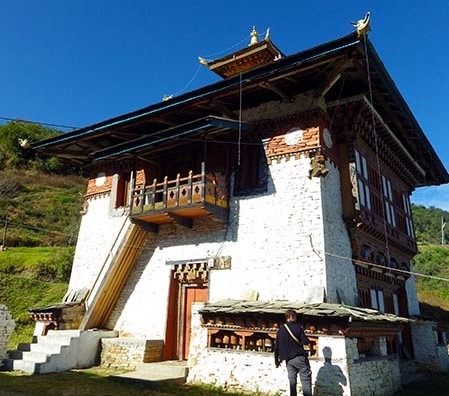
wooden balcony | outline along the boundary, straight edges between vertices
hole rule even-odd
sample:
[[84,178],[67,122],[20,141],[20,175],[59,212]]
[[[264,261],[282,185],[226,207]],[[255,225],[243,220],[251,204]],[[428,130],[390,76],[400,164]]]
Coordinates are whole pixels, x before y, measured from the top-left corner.
[[146,227],[153,231],[157,231],[157,225],[167,223],[174,222],[190,228],[194,218],[210,217],[223,222],[227,222],[228,216],[228,200],[227,181],[224,175],[219,173],[205,173],[204,166],[200,174],[194,174],[191,170],[186,177],[182,177],[178,174],[176,179],[170,180],[166,177],[160,182],[155,178],[152,184],[136,186],[132,192],[131,217],[134,222]]

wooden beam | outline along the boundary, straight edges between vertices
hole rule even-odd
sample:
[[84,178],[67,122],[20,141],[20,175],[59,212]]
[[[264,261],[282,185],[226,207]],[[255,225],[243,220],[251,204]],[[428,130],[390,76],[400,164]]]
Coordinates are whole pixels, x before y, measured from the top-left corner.
[[146,231],[157,234],[159,230],[159,226],[157,224],[151,223],[145,221],[132,218],[131,221],[137,225],[145,231]]
[[178,224],[184,227],[188,228],[192,228],[193,224],[193,220],[189,218],[182,217],[170,212],[169,211],[168,216]]
[[222,102],[217,100],[211,100],[210,105],[220,112],[223,115],[231,119],[237,119],[238,115]]
[[269,82],[262,82],[258,84],[261,87],[269,90],[273,92],[286,101],[289,102],[291,101],[291,97],[274,85],[273,83]]
[[325,95],[335,84],[339,79],[344,70],[345,69],[352,64],[352,60],[348,59],[342,59],[330,72],[317,88],[314,95],[317,98]]

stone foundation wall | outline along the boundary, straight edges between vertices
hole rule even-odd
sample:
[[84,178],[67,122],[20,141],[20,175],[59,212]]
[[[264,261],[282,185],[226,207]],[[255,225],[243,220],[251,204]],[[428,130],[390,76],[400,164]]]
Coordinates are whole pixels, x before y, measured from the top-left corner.
[[0,364],[1,366],[1,361],[7,357],[8,343],[11,335],[15,328],[15,322],[12,317],[5,305],[0,305]]
[[[376,396],[393,395],[401,386],[401,380],[399,366],[399,360],[397,356],[387,356],[385,336],[377,338],[379,356],[368,357],[360,359],[356,338],[346,338],[342,336],[331,336],[319,335],[318,340],[318,358],[310,358],[312,377],[313,392],[314,396],[336,395],[359,396],[371,395]],[[189,370],[188,383],[210,383],[231,390],[243,390],[249,392],[265,392],[269,394],[288,395],[288,383],[285,363],[277,370],[274,365],[274,357],[272,353],[265,353],[215,348],[207,348],[207,329],[201,326],[199,311],[203,304],[194,304],[192,319],[192,332],[189,359]]]
[[112,368],[127,369],[135,369],[139,363],[147,363],[161,361],[162,359],[163,345],[163,340],[151,340],[124,338],[115,338],[107,339],[103,338],[101,345],[101,366]]
[[401,388],[401,379],[398,358],[376,357],[371,358],[367,358],[362,361],[351,363],[349,367],[351,390],[350,396],[357,396],[376,395],[381,396],[388,395],[392,395]]
[[411,328],[414,344],[414,354],[417,362],[421,368],[431,371],[447,371],[449,367],[449,356],[445,345],[438,346],[437,335],[435,329],[435,322],[421,320],[412,323]]

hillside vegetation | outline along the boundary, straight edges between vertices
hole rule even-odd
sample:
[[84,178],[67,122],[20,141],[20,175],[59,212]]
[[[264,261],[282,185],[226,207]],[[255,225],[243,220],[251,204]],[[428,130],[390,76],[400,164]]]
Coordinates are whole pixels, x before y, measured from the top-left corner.
[[[40,126],[18,122],[11,122],[0,126],[0,199],[0,245],[4,244],[8,248],[0,253],[0,304],[6,305],[17,323],[16,331],[10,342],[11,350],[19,342],[29,342],[33,331],[33,325],[26,309],[60,302],[67,289],[81,216],[80,212],[86,185],[81,170],[68,167],[55,158],[47,157],[20,146],[19,139],[27,139],[30,143],[55,136],[61,132]],[[419,243],[419,253],[415,259],[415,272],[426,276],[417,276],[418,294],[424,314],[441,316],[448,315],[439,308],[449,309],[449,253],[449,247],[441,247],[441,218],[449,219],[449,213],[437,208],[412,205],[417,239]]]
[[0,304],[6,305],[16,322],[16,330],[10,341],[11,349],[19,342],[26,342],[30,340],[33,332],[33,324],[29,319],[27,309],[61,301],[67,289],[79,226],[85,183],[80,171],[62,164],[58,159],[44,156],[18,144],[20,139],[30,143],[55,136],[61,132],[37,125],[18,122],[11,122],[5,125],[0,125],[0,191],[0,244],[3,248],[0,252]]

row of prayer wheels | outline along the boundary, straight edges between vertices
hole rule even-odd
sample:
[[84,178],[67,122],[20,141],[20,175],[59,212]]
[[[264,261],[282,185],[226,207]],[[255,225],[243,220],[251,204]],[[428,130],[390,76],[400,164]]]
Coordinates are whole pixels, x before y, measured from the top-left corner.
[[264,352],[273,352],[274,340],[265,334],[255,335],[248,337],[242,337],[237,335],[233,333],[227,334],[229,333],[220,334],[219,332],[213,339],[213,347],[232,349],[241,350],[250,350]]

